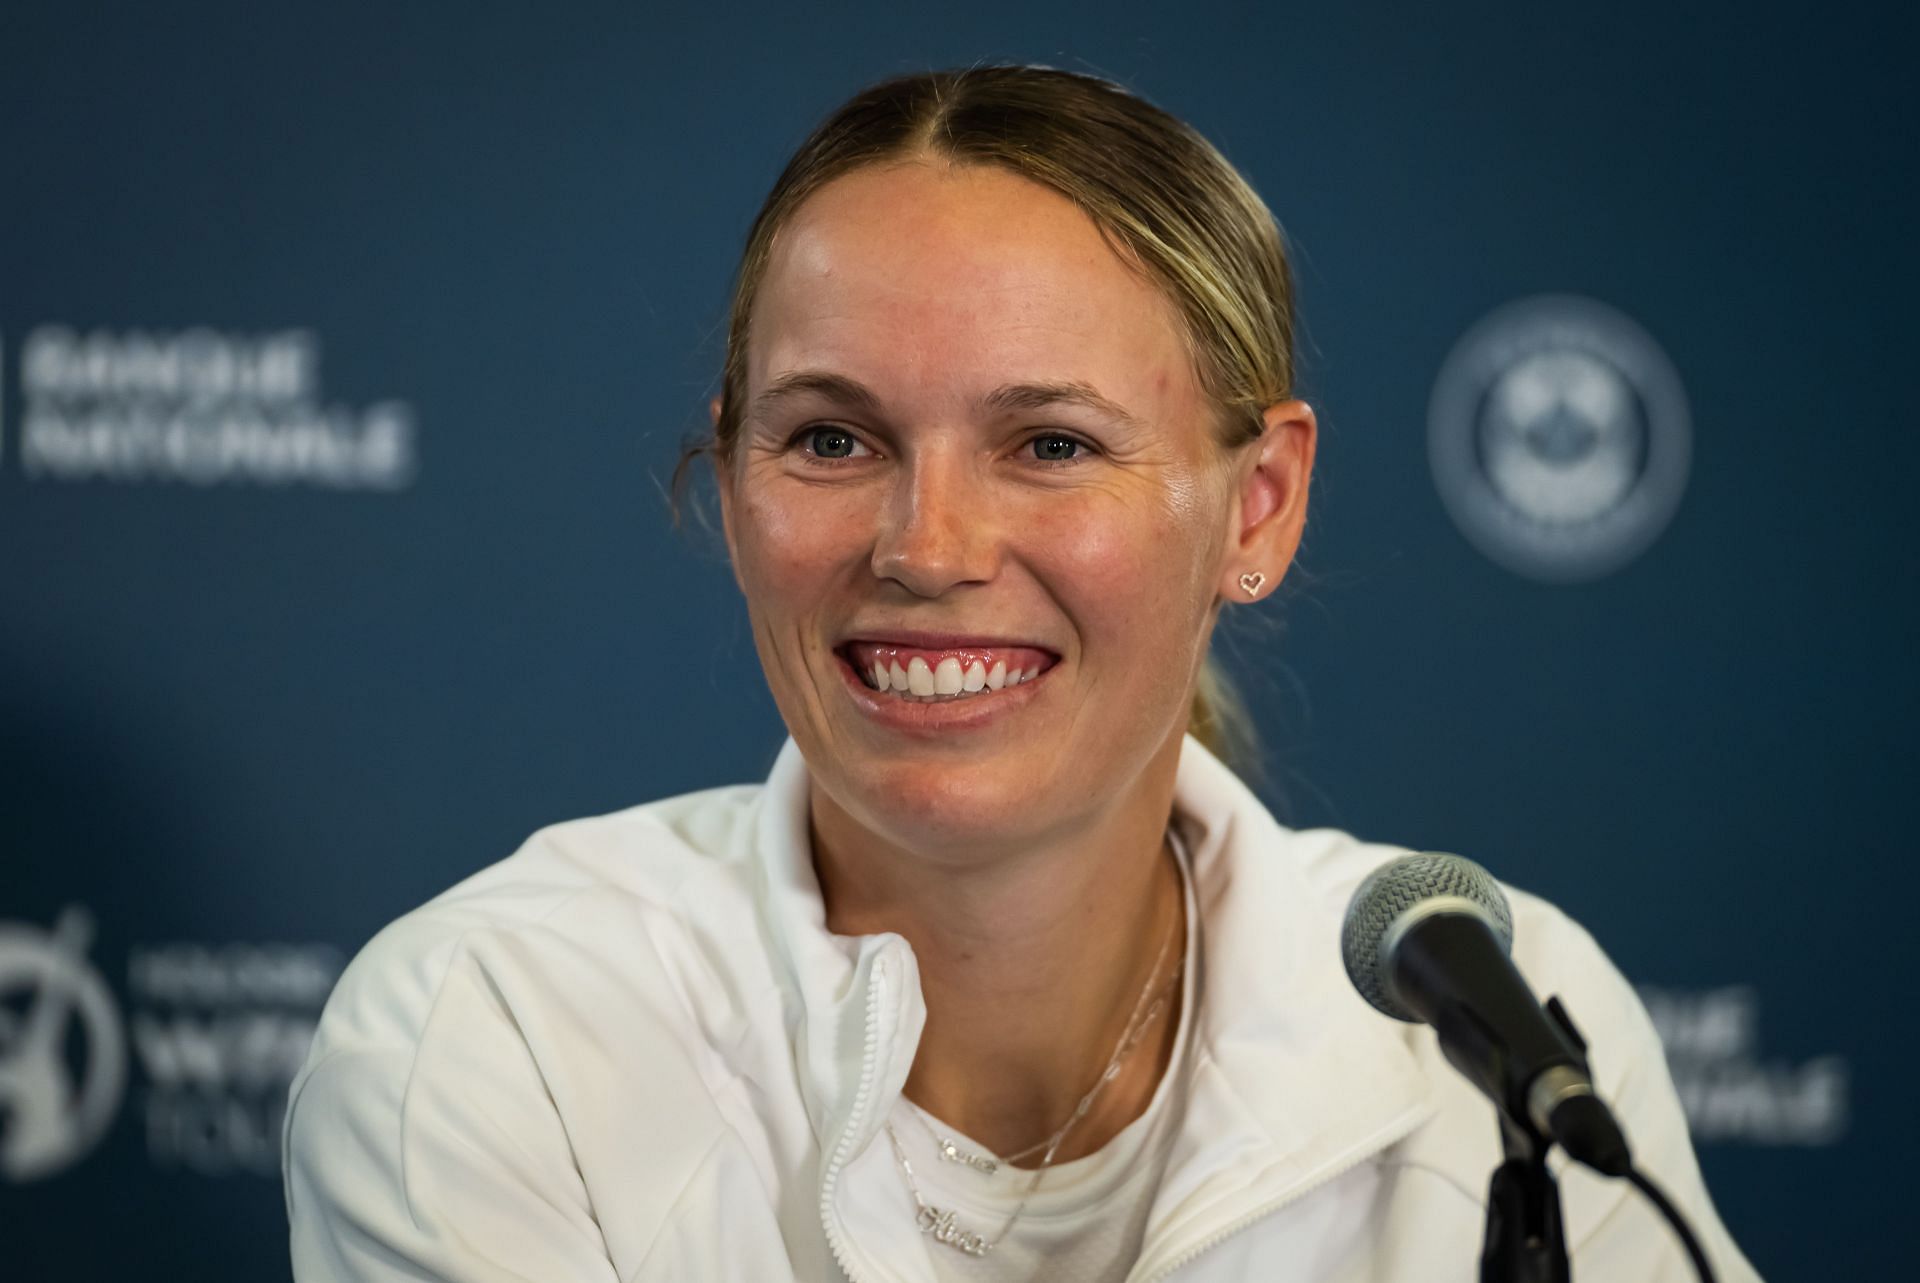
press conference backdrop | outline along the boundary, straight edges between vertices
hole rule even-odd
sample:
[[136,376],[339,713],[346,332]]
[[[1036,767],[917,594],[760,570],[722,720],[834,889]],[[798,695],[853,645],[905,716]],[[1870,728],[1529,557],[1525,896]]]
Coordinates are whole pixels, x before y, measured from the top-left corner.
[[287,1275],[277,1133],[287,1087],[337,969],[380,926],[552,822],[764,773],[782,736],[715,536],[671,530],[661,484],[715,385],[727,286],[753,210],[805,129],[848,93],[881,75],[980,60],[1037,61],[1114,76],[1194,122],[1254,181],[1286,225],[1300,282],[1303,382],[1324,427],[1307,547],[1288,590],[1223,640],[1267,736],[1265,795],[1291,822],[1467,855],[1570,909],[1646,989],[1723,1216],[1769,1279],[1894,1276],[1893,1205],[1915,1142],[1895,945],[1911,939],[1913,654],[1912,27],[1898,7],[1485,6],[1223,5],[1177,6],[130,5],[10,4],[0,22],[0,1278],[263,1280]]

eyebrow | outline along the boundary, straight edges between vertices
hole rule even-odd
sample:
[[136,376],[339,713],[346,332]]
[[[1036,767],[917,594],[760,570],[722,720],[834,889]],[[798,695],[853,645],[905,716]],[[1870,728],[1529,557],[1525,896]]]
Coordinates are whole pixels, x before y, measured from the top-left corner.
[[[981,407],[995,412],[1034,411],[1061,405],[1079,406],[1114,419],[1126,428],[1139,428],[1139,420],[1125,408],[1082,381],[1016,383],[1003,385],[981,398]],[[871,389],[851,378],[825,371],[803,369],[780,376],[753,401],[752,417],[761,418],[784,400],[811,394],[876,416],[882,412],[882,401]]]

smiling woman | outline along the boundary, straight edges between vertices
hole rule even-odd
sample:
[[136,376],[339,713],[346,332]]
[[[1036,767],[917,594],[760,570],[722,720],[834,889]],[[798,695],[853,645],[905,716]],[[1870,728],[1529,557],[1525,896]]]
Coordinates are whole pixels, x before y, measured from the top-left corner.
[[[1271,594],[1299,547],[1317,438],[1314,411],[1293,395],[1291,296],[1279,227],[1243,178],[1193,129],[1109,82],[1041,67],[980,67],[894,79],[859,94],[813,132],[777,182],[747,239],[710,443],[725,540],[767,681],[790,737],[766,783],[694,793],[544,830],[515,855],[397,922],[365,949],[335,993],[289,1111],[287,1189],[299,1279],[1421,1279],[1468,1277],[1485,1215],[1471,1193],[1501,1156],[1487,1106],[1443,1060],[1429,1032],[1373,1014],[1340,969],[1339,918],[1354,888],[1398,849],[1280,827],[1222,759],[1233,708],[1206,657],[1221,610]],[[1515,955],[1536,984],[1564,995],[1604,1054],[1600,1086],[1632,1133],[1642,1166],[1670,1185],[1728,1278],[1753,1277],[1713,1215],[1645,1012],[1592,940],[1549,905],[1514,891]],[[1686,1277],[1685,1258],[1624,1187],[1567,1175],[1568,1238],[1583,1275],[1651,1280]]]

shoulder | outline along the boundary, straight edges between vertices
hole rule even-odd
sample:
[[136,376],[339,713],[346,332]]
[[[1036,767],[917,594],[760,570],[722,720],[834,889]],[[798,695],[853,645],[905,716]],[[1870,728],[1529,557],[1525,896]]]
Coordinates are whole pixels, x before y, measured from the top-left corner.
[[642,970],[682,932],[698,925],[686,922],[683,909],[693,903],[717,919],[752,912],[753,876],[746,834],[757,786],[736,786],[682,795],[604,815],[558,823],[535,832],[517,850],[394,920],[363,946],[343,973],[326,1007],[321,1030],[323,1041],[410,1045],[421,1038],[450,971],[475,959],[508,972],[538,973],[544,968],[594,962],[625,973]]
[[[1542,896],[1502,883],[1513,917],[1512,960],[1539,998],[1559,997],[1585,1040],[1596,1087],[1619,1118],[1633,1146],[1637,1163],[1666,1186],[1733,1277],[1753,1277],[1722,1225],[1705,1189],[1658,1034],[1635,989],[1584,925]],[[1455,1193],[1439,1194],[1432,1210],[1444,1217],[1458,1214],[1457,1193],[1473,1200],[1500,1156],[1490,1107],[1445,1060],[1430,1029],[1407,1025],[1408,1045],[1422,1061],[1439,1106],[1430,1121],[1379,1159],[1382,1166],[1435,1176]],[[1626,1185],[1566,1167],[1557,1154],[1570,1245],[1581,1265],[1608,1276],[1678,1280],[1683,1262],[1672,1252],[1666,1230]],[[1358,885],[1379,866],[1408,852],[1404,848],[1365,842],[1336,829],[1286,832],[1286,844],[1329,921],[1338,923]]]
[[290,1098],[307,1113],[355,1113],[357,1101],[391,1100],[396,1123],[404,1103],[435,1098],[448,1108],[498,1109],[482,1092],[489,1076],[502,1093],[519,1092],[568,1130],[592,1124],[602,1086],[626,1074],[630,1088],[698,1108],[728,1076],[717,1049],[733,1044],[775,984],[766,951],[753,949],[760,896],[750,834],[757,786],[737,786],[690,794],[539,830],[512,854],[393,921],[356,954],[334,989]]
[[[511,855],[392,922],[357,954],[328,1001],[306,1063],[292,1085],[285,1127],[286,1187],[297,1261],[314,1277],[388,1277],[394,1259],[419,1266],[406,1277],[468,1277],[476,1259],[526,1262],[516,1277],[599,1277],[608,1260],[643,1256],[692,1176],[706,1168],[729,1131],[718,1099],[731,1077],[722,1053],[773,988],[764,952],[752,949],[757,897],[750,830],[756,788],[745,786],[688,795],[540,830]],[[605,1221],[595,1210],[605,1189],[620,1190],[621,1216]],[[331,1266],[358,1253],[367,1260],[336,1274]]]
[[[1588,930],[1555,903],[1503,881],[1499,884],[1511,910],[1513,930],[1510,954],[1517,970],[1541,1001],[1558,996],[1591,1049],[1592,1068],[1604,1096],[1630,1105],[1644,1098],[1669,1098],[1663,1049],[1636,991]],[[1327,935],[1337,931],[1360,884],[1381,866],[1410,853],[1407,848],[1365,841],[1335,829],[1283,830],[1285,850],[1309,889]],[[1409,1044],[1428,1060],[1434,1077],[1448,1091],[1464,1085],[1440,1057],[1429,1030],[1408,1025]],[[1670,1129],[1677,1119],[1664,1112],[1658,1126]]]

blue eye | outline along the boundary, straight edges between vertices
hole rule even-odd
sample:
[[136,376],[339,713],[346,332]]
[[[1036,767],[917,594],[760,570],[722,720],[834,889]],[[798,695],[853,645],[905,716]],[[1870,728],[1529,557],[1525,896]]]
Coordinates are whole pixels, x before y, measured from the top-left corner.
[[809,445],[811,454],[824,459],[840,459],[852,457],[858,444],[852,434],[843,429],[830,426],[822,426],[809,429],[801,436]]
[[1082,443],[1070,437],[1056,434],[1048,434],[1036,438],[1030,443],[1034,446],[1036,453],[1035,457],[1044,462],[1062,463],[1074,461],[1083,447]]

